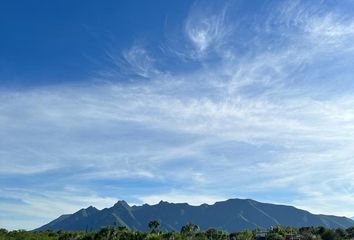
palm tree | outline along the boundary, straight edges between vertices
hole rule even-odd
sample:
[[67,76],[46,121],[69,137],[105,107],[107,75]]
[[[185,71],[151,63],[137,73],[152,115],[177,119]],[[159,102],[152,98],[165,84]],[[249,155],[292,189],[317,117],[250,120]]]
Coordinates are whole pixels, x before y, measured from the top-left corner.
[[182,226],[181,231],[180,231],[183,236],[184,234],[187,238],[188,239],[192,239],[194,235],[198,232],[199,232],[199,226],[195,224],[191,223],[187,223],[189,224]]
[[148,223],[148,227],[150,228],[151,233],[155,233],[157,232],[160,225],[160,222],[157,220],[153,220]]

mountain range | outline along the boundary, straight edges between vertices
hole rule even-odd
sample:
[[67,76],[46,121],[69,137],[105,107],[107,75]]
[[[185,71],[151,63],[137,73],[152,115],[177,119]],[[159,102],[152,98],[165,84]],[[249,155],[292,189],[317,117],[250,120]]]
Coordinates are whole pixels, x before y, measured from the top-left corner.
[[118,226],[125,226],[129,228],[144,231],[148,231],[148,222],[152,220],[158,220],[161,224],[161,229],[175,231],[179,231],[182,226],[190,222],[196,224],[203,230],[210,228],[219,228],[229,232],[238,231],[243,229],[268,228],[272,226],[281,225],[297,227],[314,226],[322,226],[330,228],[346,228],[354,225],[354,220],[349,218],[327,215],[316,215],[304,210],[298,209],[291,206],[263,203],[249,199],[229,199],[229,200],[217,202],[211,205],[205,204],[198,206],[192,206],[186,203],[171,203],[163,201],[154,205],[145,204],[140,206],[130,206],[126,201],[118,201],[114,206],[100,210],[91,206],[85,209],[82,209],[72,214],[63,215],[49,223],[35,230],[40,231],[44,231],[49,229],[56,230],[76,230],[93,231],[105,226],[113,225]]

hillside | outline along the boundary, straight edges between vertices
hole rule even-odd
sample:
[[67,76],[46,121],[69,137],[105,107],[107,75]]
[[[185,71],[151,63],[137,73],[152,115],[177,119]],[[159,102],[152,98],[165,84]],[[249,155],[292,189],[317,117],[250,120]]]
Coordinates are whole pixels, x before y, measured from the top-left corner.
[[281,225],[297,227],[310,226],[322,226],[330,228],[346,228],[354,225],[354,221],[350,218],[325,215],[316,215],[306,211],[290,206],[263,203],[248,199],[231,199],[226,201],[217,202],[213,205],[203,204],[199,206],[192,206],[186,203],[170,203],[162,201],[155,205],[130,206],[124,201],[118,201],[114,206],[100,210],[93,207],[82,209],[77,212],[70,215],[64,215],[53,221],[37,229],[39,231],[43,231],[48,229],[59,230],[85,230],[92,231],[108,225],[125,226],[134,229],[143,231],[148,230],[147,222],[156,219],[160,221],[162,229],[179,231],[181,227],[189,222],[199,225],[202,230],[210,228],[220,228],[230,232],[244,229],[265,228],[269,228],[270,226]]

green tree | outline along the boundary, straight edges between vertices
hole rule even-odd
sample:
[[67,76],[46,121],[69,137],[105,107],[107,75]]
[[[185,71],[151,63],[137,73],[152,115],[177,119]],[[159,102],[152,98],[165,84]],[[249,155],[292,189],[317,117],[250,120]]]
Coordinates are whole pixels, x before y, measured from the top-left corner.
[[217,238],[218,232],[216,229],[212,228],[208,229],[205,233],[205,234],[208,240],[213,240]]
[[237,240],[252,240],[254,237],[254,233],[253,235],[252,231],[248,230],[243,230],[245,231],[242,231],[238,233],[237,232],[236,239]]
[[158,231],[159,226],[160,228],[160,222],[157,220],[153,220],[148,223],[148,227],[150,228],[150,232],[153,233],[157,233]]
[[348,238],[354,238],[354,227],[350,227],[345,230]]
[[198,232],[199,230],[199,226],[195,224],[191,223],[187,223],[189,224],[182,226],[181,231],[179,231],[183,234],[194,234]]
[[267,236],[267,239],[270,240],[283,240],[284,238],[284,236],[278,233],[274,232],[271,233],[270,232]]
[[345,239],[347,238],[347,234],[345,230],[340,228],[337,228],[335,231],[336,237],[339,239]]
[[105,228],[101,228],[95,235],[94,239],[97,240],[111,240],[115,234],[114,228],[110,227],[103,227]]

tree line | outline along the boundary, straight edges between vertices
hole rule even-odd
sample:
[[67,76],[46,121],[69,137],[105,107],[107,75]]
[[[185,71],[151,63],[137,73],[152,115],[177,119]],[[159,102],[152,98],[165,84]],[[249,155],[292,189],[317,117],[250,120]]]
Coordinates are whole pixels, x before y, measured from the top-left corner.
[[74,231],[62,231],[64,230],[54,231],[50,230],[42,232],[28,231],[22,230],[8,231],[5,229],[0,229],[0,240],[266,240],[328,240],[337,240],[354,239],[354,227],[343,229],[332,229],[321,227],[309,227],[297,228],[281,226],[276,226],[266,230],[259,229],[238,231],[239,232],[228,233],[220,229],[211,228],[204,231],[201,231],[198,225],[191,223],[184,225],[179,232],[175,231],[165,231],[161,230],[159,221],[154,220],[147,223],[150,231],[145,232],[134,230],[124,226],[116,227],[108,226],[94,232]]

